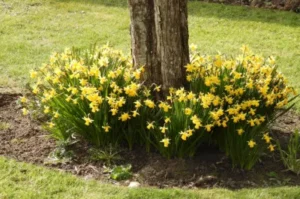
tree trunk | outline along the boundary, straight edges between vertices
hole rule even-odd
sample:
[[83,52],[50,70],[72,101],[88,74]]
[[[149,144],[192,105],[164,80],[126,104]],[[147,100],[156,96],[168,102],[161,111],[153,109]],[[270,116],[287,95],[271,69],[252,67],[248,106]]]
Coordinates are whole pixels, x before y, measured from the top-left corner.
[[189,61],[187,13],[187,0],[128,0],[131,20],[131,34],[132,54],[134,66],[136,67],[144,65],[146,69],[144,79],[147,85],[154,83],[161,85],[165,95],[168,91],[169,87],[179,87],[186,86],[185,70],[184,67]]

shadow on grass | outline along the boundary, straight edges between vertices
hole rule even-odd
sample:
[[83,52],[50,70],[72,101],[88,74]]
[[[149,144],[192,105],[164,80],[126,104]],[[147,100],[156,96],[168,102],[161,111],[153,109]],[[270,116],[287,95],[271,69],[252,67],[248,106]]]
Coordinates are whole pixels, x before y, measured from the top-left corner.
[[65,3],[71,2],[75,2],[87,4],[96,4],[105,6],[118,7],[127,8],[127,0],[56,0],[54,1],[61,2],[67,2]]
[[287,26],[291,26],[300,27],[300,14],[284,11],[274,10],[259,8],[254,8],[243,6],[227,5],[211,3],[199,2],[189,2],[189,15],[193,16],[202,17],[208,17],[221,18],[239,21],[251,21],[265,23],[271,23],[283,25]]
[[[284,11],[255,8],[243,6],[224,5],[220,4],[200,2],[190,1],[189,4],[189,16],[206,17],[222,18],[226,19],[240,21],[250,21],[266,23],[271,23],[283,25],[287,26],[300,27],[300,14]],[[96,4],[100,5],[127,8],[127,0],[55,0],[58,2],[75,2],[87,4]]]

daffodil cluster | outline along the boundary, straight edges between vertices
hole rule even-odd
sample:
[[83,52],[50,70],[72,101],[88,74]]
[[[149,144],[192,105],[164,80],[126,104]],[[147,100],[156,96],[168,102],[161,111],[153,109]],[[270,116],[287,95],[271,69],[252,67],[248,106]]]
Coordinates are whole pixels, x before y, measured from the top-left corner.
[[234,165],[239,165],[242,167],[250,169],[257,160],[262,152],[266,150],[273,152],[275,146],[269,133],[265,133],[269,125],[275,117],[276,109],[282,108],[289,103],[292,96],[296,96],[295,90],[291,87],[287,85],[287,80],[277,69],[274,57],[265,58],[258,55],[254,55],[245,45],[241,48],[242,54],[235,58],[228,58],[219,54],[214,56],[201,55],[194,50],[191,56],[191,63],[186,66],[187,75],[187,79],[190,83],[191,91],[195,93],[199,94],[203,112],[209,111],[209,116],[212,121],[210,128],[213,137],[217,142],[220,148],[226,152],[231,158]]
[[[47,128],[58,138],[63,139],[67,139],[74,133],[78,134],[95,144],[99,146],[126,140],[130,147],[141,138],[138,129],[142,128],[140,124],[147,124],[140,120],[148,116],[155,105],[151,98],[149,89],[142,85],[140,79],[144,71],[144,67],[136,68],[132,67],[131,59],[120,52],[105,46],[101,48],[96,47],[92,50],[83,52],[73,49],[67,49],[62,53],[54,53],[51,57],[49,63],[36,70],[31,71],[30,75],[32,79],[32,91],[43,113],[48,116]],[[24,96],[21,101],[25,107],[28,100]],[[30,113],[27,108],[22,109],[25,116]]]
[[175,89],[171,88],[166,100],[167,101],[159,101],[158,104],[159,111],[161,118],[160,122],[152,121],[148,121],[147,129],[153,133],[157,143],[161,142],[161,145],[157,147],[160,152],[167,157],[173,157],[175,156],[180,157],[193,156],[195,153],[199,145],[203,143],[210,135],[214,122],[209,115],[209,111],[202,111],[203,109],[201,103],[201,96],[196,94],[191,91],[187,91],[183,88],[179,89]]
[[197,52],[194,45],[191,49],[191,63],[185,66],[190,89],[170,88],[169,94],[164,100],[158,101],[152,97],[155,92],[160,92],[160,85],[144,86],[141,80],[144,71],[144,67],[134,68],[130,57],[124,55],[120,52],[105,46],[101,48],[96,47],[92,50],[83,52],[75,49],[67,49],[62,53],[54,53],[51,57],[49,63],[30,73],[32,80],[32,89],[35,99],[31,102],[25,97],[19,98],[24,107],[22,111],[24,115],[33,114],[28,109],[31,103],[35,103],[39,110],[48,117],[47,127],[57,139],[68,139],[74,133],[78,134],[97,146],[102,146],[126,142],[131,149],[135,143],[145,147],[148,151],[153,147],[167,157],[180,157],[193,156],[202,143],[215,143],[231,158],[233,165],[238,165],[249,170],[264,151],[275,151],[275,145],[268,128],[275,116],[276,110],[289,104],[291,97],[296,95],[294,89],[288,86],[285,77],[277,71],[274,57],[265,58],[253,54],[246,46],[242,46],[242,54],[235,58],[228,58],[220,54],[214,56],[202,55]]

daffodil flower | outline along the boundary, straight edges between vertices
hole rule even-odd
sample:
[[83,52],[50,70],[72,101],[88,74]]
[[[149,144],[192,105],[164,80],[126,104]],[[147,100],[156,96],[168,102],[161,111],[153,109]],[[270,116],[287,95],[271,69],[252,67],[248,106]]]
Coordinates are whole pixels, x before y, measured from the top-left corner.
[[88,126],[94,121],[95,120],[93,120],[88,117],[83,117],[84,122],[85,120],[85,125]]
[[254,147],[256,144],[256,142],[251,139],[252,140],[248,141],[248,145],[250,148],[254,148]]
[[170,139],[169,138],[165,138],[160,141],[161,142],[164,144],[164,147],[168,147],[170,143]]
[[153,129],[154,129],[154,121],[150,122],[147,122],[147,128],[148,130]]

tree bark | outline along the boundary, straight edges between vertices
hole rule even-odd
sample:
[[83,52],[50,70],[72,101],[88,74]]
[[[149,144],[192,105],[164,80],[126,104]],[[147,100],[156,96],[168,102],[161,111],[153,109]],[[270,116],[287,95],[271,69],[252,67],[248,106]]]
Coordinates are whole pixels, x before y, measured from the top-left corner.
[[165,95],[170,87],[178,88],[186,85],[185,71],[184,67],[189,61],[187,13],[187,0],[128,0],[131,20],[131,38],[133,63],[136,67],[139,66],[144,65],[146,69],[144,79],[147,85],[154,83],[161,85]]
[[155,83],[161,86],[162,82],[160,64],[160,60],[157,51],[157,42],[155,29],[154,16],[154,7],[153,0],[128,0],[129,4],[131,23],[130,29],[131,35],[131,48],[134,66],[137,67],[144,66],[146,71],[143,77],[145,84],[150,85],[153,83]]

